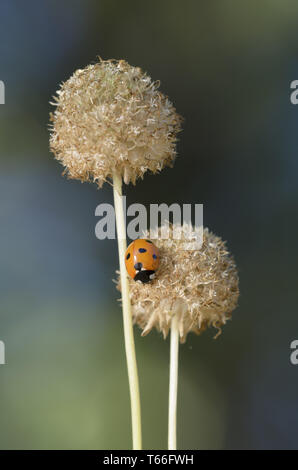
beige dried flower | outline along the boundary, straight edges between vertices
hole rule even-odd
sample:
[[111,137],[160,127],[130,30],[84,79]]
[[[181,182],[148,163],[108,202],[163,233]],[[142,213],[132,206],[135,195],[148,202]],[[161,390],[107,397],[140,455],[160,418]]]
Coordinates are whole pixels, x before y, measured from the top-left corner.
[[[224,242],[218,237],[205,228],[203,232],[203,242],[201,248],[195,251],[185,250],[187,235],[192,228],[189,224],[182,227],[175,225],[170,227],[169,239],[160,239],[160,229],[156,229],[150,238],[158,247],[160,251],[160,265],[156,277],[151,283],[145,284],[130,279],[130,291],[133,319],[143,330],[142,335],[146,335],[155,327],[166,337],[170,329],[172,316],[178,314],[180,341],[184,342],[189,332],[200,333],[210,326],[215,327],[220,335],[222,325],[231,317],[231,313],[237,305],[239,293],[238,286],[238,277],[235,262],[227,250]],[[181,239],[173,239],[173,230],[180,228],[182,233]],[[144,233],[144,238],[149,238],[149,233]]]
[[158,91],[159,83],[154,81],[139,68],[131,66],[123,60],[100,60],[99,62],[76,71],[69,80],[62,84],[54,103],[57,107],[51,118],[53,124],[50,142],[50,147],[56,157],[64,166],[68,177],[85,181],[95,181],[100,187],[116,170],[126,183],[135,183],[138,177],[142,177],[147,170],[156,173],[166,166],[171,166],[176,154],[176,135],[180,129],[181,119],[168,98]]

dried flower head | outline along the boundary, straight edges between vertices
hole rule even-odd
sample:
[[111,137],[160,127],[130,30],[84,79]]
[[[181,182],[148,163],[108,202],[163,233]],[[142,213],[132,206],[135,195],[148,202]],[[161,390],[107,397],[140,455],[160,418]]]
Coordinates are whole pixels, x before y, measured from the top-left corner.
[[123,60],[100,60],[99,62],[76,71],[69,80],[62,84],[54,103],[57,107],[51,118],[52,122],[52,132],[50,140],[50,147],[56,157],[65,166],[65,172],[69,177],[83,181],[95,181],[100,187],[116,170],[120,173],[126,183],[134,182],[148,170],[155,173],[167,165],[171,166],[176,154],[176,136],[180,128],[181,120],[168,98],[158,91],[159,83],[154,81],[139,68],[131,66]]
[[[146,284],[130,279],[130,291],[133,319],[143,330],[142,335],[146,335],[154,326],[166,337],[170,328],[172,315],[177,313],[179,320],[179,330],[181,342],[184,342],[189,332],[200,333],[210,326],[215,327],[220,335],[222,325],[231,317],[231,313],[237,305],[239,293],[238,286],[238,277],[235,262],[227,250],[224,242],[218,237],[205,228],[203,232],[203,242],[201,248],[195,251],[185,250],[185,244],[188,240],[187,235],[192,228],[189,224],[181,227],[175,225],[170,227],[169,238],[165,239],[160,238],[160,229],[156,229],[151,239],[158,247],[160,251],[160,266],[155,279],[150,283]],[[181,239],[173,238],[173,230],[181,229]],[[144,237],[149,237],[148,231]]]

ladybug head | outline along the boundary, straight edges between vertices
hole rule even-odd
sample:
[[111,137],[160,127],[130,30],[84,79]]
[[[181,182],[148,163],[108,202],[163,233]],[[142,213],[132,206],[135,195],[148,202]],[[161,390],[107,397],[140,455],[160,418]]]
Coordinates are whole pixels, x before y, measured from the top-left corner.
[[155,271],[153,270],[141,270],[139,271],[138,271],[134,278],[135,281],[140,281],[143,283],[147,283],[154,279],[155,275]]

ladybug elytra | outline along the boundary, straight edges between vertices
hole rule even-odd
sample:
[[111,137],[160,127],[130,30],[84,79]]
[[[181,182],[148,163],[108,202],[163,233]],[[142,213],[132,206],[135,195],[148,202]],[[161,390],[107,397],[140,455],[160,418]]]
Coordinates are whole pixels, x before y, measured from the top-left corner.
[[155,273],[159,265],[159,250],[150,240],[146,239],[137,239],[130,244],[127,249],[125,255],[125,262],[127,271],[130,276],[136,281],[138,280],[144,283],[148,283],[155,277]]

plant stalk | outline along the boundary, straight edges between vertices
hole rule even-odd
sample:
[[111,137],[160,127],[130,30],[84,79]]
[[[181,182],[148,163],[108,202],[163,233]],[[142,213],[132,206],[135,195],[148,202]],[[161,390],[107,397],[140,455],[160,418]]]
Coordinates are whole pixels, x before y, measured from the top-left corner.
[[171,323],[170,353],[170,367],[169,390],[169,401],[168,424],[168,450],[177,450],[177,434],[176,430],[177,414],[177,403],[178,381],[178,368],[179,346],[179,339],[178,318],[176,313],[172,318]]
[[122,178],[116,171],[113,175],[113,189],[117,231],[119,259],[121,286],[122,301],[123,321],[125,346],[129,384],[131,408],[132,430],[133,450],[142,450],[141,413],[138,374],[134,340],[130,298],[129,293],[129,284],[126,271],[125,262],[125,254],[127,246],[126,241],[126,232],[123,209],[122,198]]

